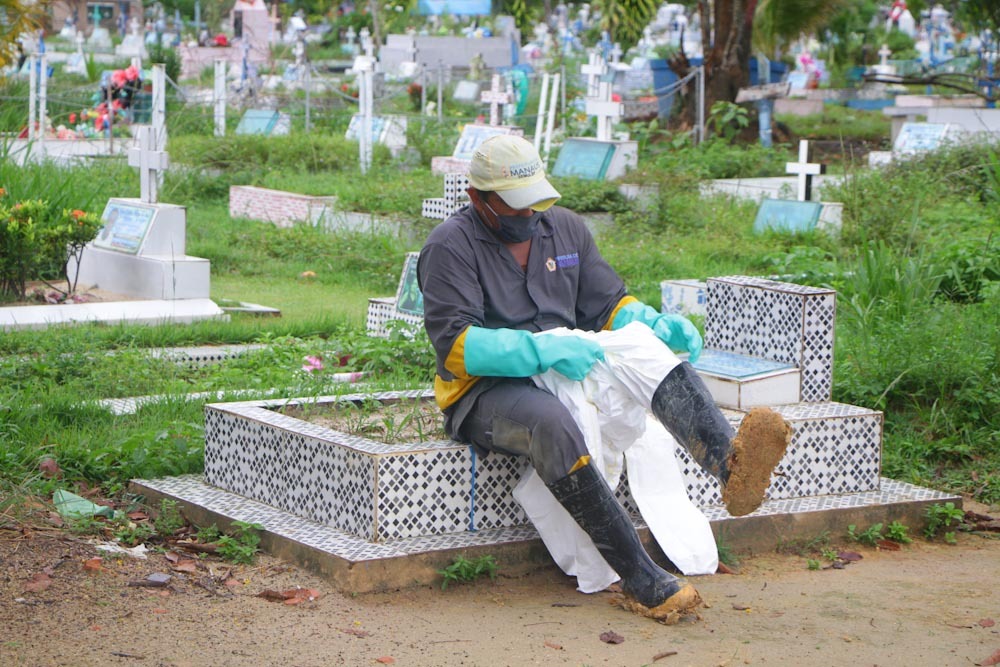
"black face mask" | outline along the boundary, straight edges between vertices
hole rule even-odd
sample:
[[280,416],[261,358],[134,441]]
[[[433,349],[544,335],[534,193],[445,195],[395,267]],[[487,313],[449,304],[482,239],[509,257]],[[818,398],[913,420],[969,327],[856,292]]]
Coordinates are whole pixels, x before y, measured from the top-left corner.
[[494,216],[500,228],[492,230],[501,240],[507,243],[518,243],[530,239],[534,234],[538,226],[539,221],[542,216],[542,212],[534,210],[530,216],[501,216],[484,200],[485,205]]

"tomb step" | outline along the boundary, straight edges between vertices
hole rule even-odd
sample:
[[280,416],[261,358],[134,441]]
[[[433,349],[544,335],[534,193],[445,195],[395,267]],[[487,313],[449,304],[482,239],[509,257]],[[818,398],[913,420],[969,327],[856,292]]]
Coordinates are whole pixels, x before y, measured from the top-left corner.
[[[312,411],[368,401],[432,400],[432,391],[414,391],[210,404],[205,407],[205,479],[214,485],[375,542],[457,532],[473,525],[481,529],[509,527],[525,522],[525,516],[511,494],[527,463],[524,459],[496,454],[475,457],[470,447],[448,440],[385,444],[334,430],[282,413],[285,407],[304,407]],[[877,490],[879,481],[882,413],[837,402],[781,405],[775,408],[793,427],[792,441],[767,492],[772,500]],[[689,496],[697,507],[708,508],[722,505],[718,482],[704,472],[679,445],[675,450]],[[635,508],[625,482],[617,489],[621,503],[632,512]],[[736,427],[746,413],[725,409],[724,413]]]
[[[410,538],[374,543],[207,484],[201,475],[190,475],[148,480],[132,480],[131,490],[155,505],[163,499],[175,500],[188,520],[198,526],[216,524],[224,529],[233,520],[263,525],[261,549],[323,575],[341,592],[364,592],[440,582],[438,571],[450,565],[459,554],[469,558],[492,554],[504,574],[512,575],[532,569],[552,566],[552,561],[532,526],[524,525]],[[773,550],[780,543],[812,539],[825,532],[835,535],[843,534],[849,524],[863,526],[900,521],[916,533],[925,526],[927,507],[949,501],[961,508],[961,497],[882,477],[878,490],[831,496],[767,501],[751,516],[735,518],[728,515],[722,507],[704,509],[716,536],[723,536],[726,546],[737,552]],[[653,557],[662,562],[662,553],[652,544],[641,520],[634,521]]]
[[799,371],[794,365],[716,349],[705,349],[694,366],[704,381],[718,406],[739,410],[748,410],[754,407],[799,403],[801,378]]

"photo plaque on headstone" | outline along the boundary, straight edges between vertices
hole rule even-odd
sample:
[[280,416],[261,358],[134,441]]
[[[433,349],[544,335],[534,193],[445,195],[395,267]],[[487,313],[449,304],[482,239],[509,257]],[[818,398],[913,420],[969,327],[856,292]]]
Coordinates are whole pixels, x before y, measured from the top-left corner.
[[471,160],[475,150],[482,142],[491,137],[501,135],[506,135],[511,133],[510,128],[505,126],[495,126],[475,124],[468,124],[464,126],[462,134],[456,145],[453,155],[454,158],[466,160]]
[[563,177],[575,177],[587,180],[604,180],[616,149],[615,143],[598,141],[588,139],[568,138],[560,151],[552,171],[552,176]]
[[269,110],[248,109],[244,114],[234,132],[239,135],[271,135],[277,124],[279,119],[279,111]]
[[754,222],[753,231],[759,234],[765,231],[792,232],[809,232],[815,230],[822,211],[823,205],[818,202],[765,198],[762,202]]
[[138,254],[145,239],[155,212],[154,208],[136,204],[126,204],[121,202],[109,201],[102,215],[104,225],[93,242],[93,246],[130,254]]
[[941,147],[948,133],[949,127],[946,123],[905,122],[902,126],[893,146],[894,153],[914,153],[934,150]]
[[396,309],[401,312],[412,315],[423,316],[423,297],[419,287],[417,275],[417,266],[419,253],[413,252],[407,255],[397,292],[396,301]]

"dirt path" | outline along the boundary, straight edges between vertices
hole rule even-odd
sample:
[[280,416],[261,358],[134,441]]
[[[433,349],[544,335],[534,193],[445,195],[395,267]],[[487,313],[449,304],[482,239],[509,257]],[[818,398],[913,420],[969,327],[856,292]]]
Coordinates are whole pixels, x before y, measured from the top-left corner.
[[[574,591],[572,581],[551,568],[522,578],[406,590],[389,594],[341,595],[318,577],[265,556],[253,566],[233,567],[230,586],[220,584],[230,566],[215,559],[200,560],[194,573],[173,572],[163,554],[144,560],[104,557],[102,571],[88,572],[82,563],[96,555],[94,547],[57,530],[24,531],[0,529],[0,665],[147,666],[161,667],[275,665],[304,667],[395,664],[400,666],[649,665],[666,666],[777,665],[829,667],[833,665],[966,667],[985,662],[1000,646],[1000,577],[1000,540],[961,534],[957,547],[920,540],[896,553],[857,548],[864,558],[841,569],[809,571],[803,556],[770,554],[744,558],[738,574],[695,578],[696,584],[709,605],[700,618],[667,627],[610,606],[611,593],[585,596]],[[257,597],[264,590],[284,591],[298,586],[318,590],[318,599],[291,606]],[[156,572],[173,575],[169,587],[157,589],[128,585]],[[26,591],[48,566],[50,582],[43,591]],[[625,638],[622,644],[608,644],[599,637],[610,630]]]

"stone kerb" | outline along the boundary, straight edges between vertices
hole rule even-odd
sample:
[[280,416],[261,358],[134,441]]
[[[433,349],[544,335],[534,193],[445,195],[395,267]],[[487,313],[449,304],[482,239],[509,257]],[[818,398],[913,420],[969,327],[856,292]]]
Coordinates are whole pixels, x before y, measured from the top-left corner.
[[322,224],[327,217],[331,215],[337,200],[336,196],[313,196],[249,186],[230,186],[229,211],[231,217],[236,218],[240,217],[272,223],[281,228],[290,227],[297,223],[305,222],[314,225]]

